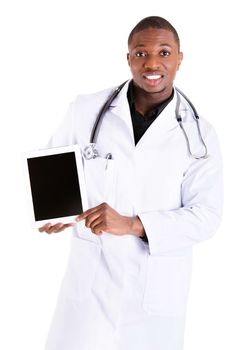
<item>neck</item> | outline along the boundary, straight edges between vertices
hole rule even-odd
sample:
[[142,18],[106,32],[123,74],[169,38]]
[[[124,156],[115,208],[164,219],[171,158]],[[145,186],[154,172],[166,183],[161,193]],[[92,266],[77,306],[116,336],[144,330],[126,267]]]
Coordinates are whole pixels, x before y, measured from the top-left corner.
[[168,92],[168,90],[152,93],[148,93],[142,89],[138,86],[134,84],[133,86],[133,90],[135,106],[136,110],[142,114],[146,114],[156,107],[160,104],[167,100],[171,95],[173,90],[173,88],[171,88]]

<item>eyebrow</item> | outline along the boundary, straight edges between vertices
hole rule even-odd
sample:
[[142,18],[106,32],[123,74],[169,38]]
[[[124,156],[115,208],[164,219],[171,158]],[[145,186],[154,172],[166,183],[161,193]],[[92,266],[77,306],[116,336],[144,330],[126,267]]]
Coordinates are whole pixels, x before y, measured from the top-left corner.
[[[147,47],[147,45],[143,44],[137,44],[133,49],[145,47]],[[172,46],[170,44],[166,43],[162,43],[159,45],[160,47],[163,46],[161,47],[166,46],[172,48]]]

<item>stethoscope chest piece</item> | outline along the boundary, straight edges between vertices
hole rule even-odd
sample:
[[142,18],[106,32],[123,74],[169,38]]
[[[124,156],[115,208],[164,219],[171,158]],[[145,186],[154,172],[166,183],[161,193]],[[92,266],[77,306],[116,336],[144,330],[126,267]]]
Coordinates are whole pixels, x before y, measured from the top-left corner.
[[96,148],[96,144],[95,143],[91,143],[89,144],[85,147],[83,151],[83,155],[86,160],[95,159],[97,156],[98,158],[98,152]]

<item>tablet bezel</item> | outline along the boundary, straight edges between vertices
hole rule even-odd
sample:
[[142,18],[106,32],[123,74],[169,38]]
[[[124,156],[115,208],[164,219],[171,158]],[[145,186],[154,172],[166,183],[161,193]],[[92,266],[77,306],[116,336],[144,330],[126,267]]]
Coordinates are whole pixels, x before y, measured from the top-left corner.
[[28,164],[28,159],[38,157],[44,156],[53,155],[64,153],[74,152],[77,166],[77,170],[79,183],[80,187],[80,191],[82,202],[82,206],[84,211],[88,209],[88,203],[85,182],[84,170],[83,166],[82,153],[80,148],[78,144],[61,147],[52,148],[46,149],[42,149],[26,152],[23,154],[23,158],[25,178],[26,191],[31,225],[33,228],[37,228],[41,227],[47,223],[51,223],[53,225],[57,223],[75,223],[75,219],[78,215],[60,217],[56,218],[52,218],[44,220],[35,220],[33,201],[32,195],[30,178]]

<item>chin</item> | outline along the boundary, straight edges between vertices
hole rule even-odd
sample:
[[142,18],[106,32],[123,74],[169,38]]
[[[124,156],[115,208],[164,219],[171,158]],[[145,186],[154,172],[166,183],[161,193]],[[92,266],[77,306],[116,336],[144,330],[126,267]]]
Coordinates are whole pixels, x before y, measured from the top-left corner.
[[145,91],[144,92],[152,94],[157,94],[164,93],[166,89],[165,87],[143,87],[141,88]]

